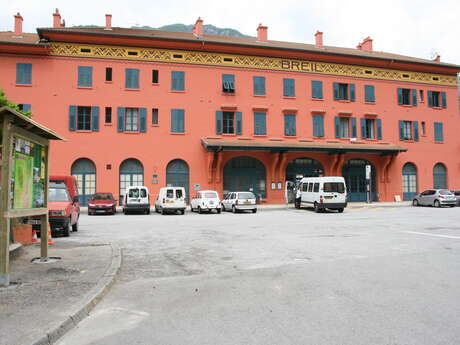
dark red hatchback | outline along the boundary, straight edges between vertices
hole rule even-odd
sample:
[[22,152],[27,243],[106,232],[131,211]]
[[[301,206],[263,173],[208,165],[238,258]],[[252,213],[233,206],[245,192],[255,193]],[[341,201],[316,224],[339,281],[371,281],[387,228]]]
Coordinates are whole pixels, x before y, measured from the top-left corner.
[[95,193],[88,202],[88,215],[101,214],[112,214],[112,215],[116,213],[116,201],[111,193]]

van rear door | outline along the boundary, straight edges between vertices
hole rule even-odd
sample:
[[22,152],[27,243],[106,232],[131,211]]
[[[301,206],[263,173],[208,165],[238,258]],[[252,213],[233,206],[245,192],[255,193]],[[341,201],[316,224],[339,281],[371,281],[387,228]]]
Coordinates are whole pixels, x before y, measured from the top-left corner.
[[141,201],[140,196],[140,192],[139,188],[130,188],[128,192],[127,200],[127,204],[140,204]]
[[324,203],[345,203],[346,201],[345,185],[343,182],[337,181],[338,182],[334,181],[335,182],[324,182],[323,185],[323,191]]

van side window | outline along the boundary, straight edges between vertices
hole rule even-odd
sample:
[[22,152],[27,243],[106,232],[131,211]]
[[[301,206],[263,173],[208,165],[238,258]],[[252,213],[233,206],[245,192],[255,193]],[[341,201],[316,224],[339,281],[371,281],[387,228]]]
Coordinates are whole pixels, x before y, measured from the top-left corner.
[[176,198],[180,198],[183,197],[183,194],[181,189],[177,189],[176,192]]
[[313,186],[314,184],[313,183],[309,183],[308,188],[308,192],[312,192],[313,190]]
[[319,183],[314,183],[314,190],[312,190],[316,193],[320,192],[319,191]]
[[307,192],[308,190],[308,183],[303,183],[302,186],[302,190],[303,192]]
[[171,189],[167,189],[166,196],[168,198],[173,198],[174,196],[174,191]]
[[130,189],[129,192],[129,197],[132,198],[138,198],[139,196],[139,189],[135,188],[136,189]]
[[140,196],[143,198],[147,197],[147,193],[145,189],[141,189],[140,192]]

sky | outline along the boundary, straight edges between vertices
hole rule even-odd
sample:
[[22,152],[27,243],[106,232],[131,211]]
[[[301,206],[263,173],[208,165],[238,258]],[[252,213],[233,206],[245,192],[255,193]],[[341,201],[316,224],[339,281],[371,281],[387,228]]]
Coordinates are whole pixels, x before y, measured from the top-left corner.
[[460,65],[460,0],[387,0],[383,1],[361,0],[306,0],[302,1],[286,0],[234,0],[230,1],[188,0],[159,1],[151,0],[122,1],[90,0],[71,1],[67,0],[4,0],[0,16],[0,31],[13,30],[15,13],[20,12],[24,19],[23,26],[25,32],[34,32],[37,27],[52,27],[52,13],[58,7],[67,27],[75,25],[105,25],[105,14],[112,14],[112,26],[117,27],[130,27],[136,25],[146,25],[154,27],[176,23],[193,24],[199,16],[208,24],[236,29],[244,34],[254,36],[259,23],[268,26],[268,39],[277,40],[304,43],[314,43],[314,33],[318,30],[324,33],[324,45],[354,48],[366,37],[370,36],[373,40],[374,50],[427,59],[433,59],[437,54],[441,55],[441,61]]

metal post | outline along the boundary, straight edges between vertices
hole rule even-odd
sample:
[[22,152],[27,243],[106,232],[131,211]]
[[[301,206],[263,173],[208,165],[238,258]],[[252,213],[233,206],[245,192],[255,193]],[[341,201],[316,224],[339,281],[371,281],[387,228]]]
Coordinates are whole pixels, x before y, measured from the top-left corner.
[[[46,260],[48,257],[48,236],[49,216],[47,211],[46,214],[40,217],[41,221],[41,226],[40,230],[41,236],[41,253],[40,255],[42,260]],[[44,203],[45,207],[48,207],[48,192],[49,174],[49,170],[48,166],[49,162],[49,147],[50,149],[49,143],[42,148],[45,150],[45,172],[44,195]]]

